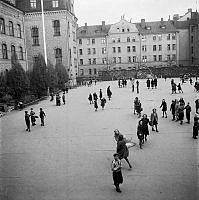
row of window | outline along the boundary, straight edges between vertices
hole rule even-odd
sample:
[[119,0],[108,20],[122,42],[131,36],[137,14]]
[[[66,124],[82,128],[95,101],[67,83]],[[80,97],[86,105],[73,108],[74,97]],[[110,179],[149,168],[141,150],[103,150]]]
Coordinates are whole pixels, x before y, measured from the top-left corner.
[[[37,0],[30,0],[30,6],[32,9],[36,9],[37,7]],[[52,0],[52,7],[54,8],[58,8],[59,6],[59,0]]]
[[13,45],[12,44],[9,51],[7,47],[7,46],[4,42],[2,45],[2,58],[4,59],[8,59],[8,52],[11,52],[11,55],[16,54],[18,55],[18,59],[21,60],[25,59],[24,58],[23,53],[23,49],[20,45],[18,48],[18,51],[16,51],[16,47]]
[[20,24],[17,24],[15,29],[13,22],[11,21],[8,22],[8,26],[5,25],[5,21],[4,18],[1,17],[0,20],[0,34],[6,34],[14,37],[15,36],[19,38],[21,38],[22,37],[21,26]]
[[[85,64],[83,59],[80,59],[80,65],[88,64],[89,65],[93,65],[97,64],[97,58],[90,58],[87,60],[87,64],[86,62]],[[129,63],[133,63],[137,62],[137,56],[128,56],[127,58],[127,62]],[[153,55],[153,61],[155,62],[159,61],[163,61],[163,56],[161,55]],[[112,63],[122,63],[122,57],[113,57],[112,59]],[[167,61],[176,60],[176,54],[168,54],[167,57]],[[101,64],[107,64],[107,58],[102,58],[100,65]],[[145,55],[146,56],[142,56],[142,62],[147,62],[147,58],[149,58]]]
[[[92,75],[92,71],[93,71],[93,74],[96,75],[97,73],[97,69],[95,68],[92,70],[93,69],[88,69],[89,75]],[[84,76],[84,69],[80,69],[80,75],[83,76]]]
[[[88,38],[87,40],[86,38],[86,43],[87,45],[91,45],[92,43],[92,45],[96,44],[96,40],[94,39]],[[106,38],[101,38],[101,44],[106,44]],[[83,44],[83,40],[81,39],[80,38],[78,42],[80,46],[81,45]]]

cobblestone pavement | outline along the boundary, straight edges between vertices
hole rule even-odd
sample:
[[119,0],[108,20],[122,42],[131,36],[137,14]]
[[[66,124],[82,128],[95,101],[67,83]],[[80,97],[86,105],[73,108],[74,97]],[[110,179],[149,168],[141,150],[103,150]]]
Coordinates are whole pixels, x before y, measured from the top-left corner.
[[[88,87],[81,87],[76,89],[70,90],[66,98],[66,104],[56,108],[54,101],[53,103],[48,100],[43,101],[31,107],[38,113],[41,106],[47,114],[45,127],[41,127],[38,121],[36,126],[32,128],[31,133],[25,132],[24,111],[14,111],[5,116],[0,119],[1,134],[0,135],[1,142],[0,177],[0,199],[5,200],[117,200],[193,200],[199,199],[198,193],[199,189],[199,167],[198,140],[192,139],[192,134],[193,118],[195,107],[194,101],[199,95],[193,91],[193,87],[188,83],[181,85],[185,93],[179,94],[171,95],[170,80],[158,79],[158,89],[151,90],[146,89],[146,80],[140,80],[140,94],[132,93],[129,83],[127,88],[118,88],[116,81],[110,82],[99,82],[96,86]],[[130,148],[130,153],[129,160],[133,165],[133,169],[129,170],[127,164],[123,161],[123,170],[124,182],[121,186],[122,193],[120,194],[115,191],[112,181],[110,166],[112,155],[115,151],[116,144],[113,138],[113,130],[117,128],[128,138],[132,138],[134,142],[138,143],[136,133],[138,119],[136,115],[133,115],[133,100],[137,95],[140,99],[144,109],[143,113],[150,115],[152,108],[156,108],[159,115],[159,133],[152,132],[150,128],[150,134],[147,142],[141,151],[137,146]],[[181,125],[177,122],[171,121],[171,115],[169,111],[168,118],[161,118],[161,110],[159,107],[163,98],[165,98],[169,108],[172,99],[178,99],[181,97],[185,98],[186,103],[190,101],[192,108],[192,121],[190,125],[185,123]],[[99,94],[100,87],[105,95],[106,88],[110,85],[113,93],[113,98],[106,105],[103,111],[100,109],[95,113],[93,106],[88,103],[88,94],[95,91]]]

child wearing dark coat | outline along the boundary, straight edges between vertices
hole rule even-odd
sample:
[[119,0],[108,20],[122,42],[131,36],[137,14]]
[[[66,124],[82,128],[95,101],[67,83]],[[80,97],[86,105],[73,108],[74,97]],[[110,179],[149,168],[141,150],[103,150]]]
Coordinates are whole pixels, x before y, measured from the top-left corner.
[[94,104],[95,111],[97,111],[98,107],[97,100],[96,101],[95,99]]
[[25,122],[27,127],[26,131],[29,131],[30,133],[30,114],[29,116],[28,111],[25,111]]
[[41,122],[41,126],[44,126],[44,117],[46,117],[46,116],[42,108],[40,108],[40,116]]
[[101,105],[103,111],[106,101],[106,99],[104,98],[101,99]]
[[162,116],[164,119],[164,115],[166,119],[167,117],[167,112],[166,114],[167,108],[167,104],[165,100],[166,99],[163,99],[161,104],[160,109],[162,107],[163,116]]

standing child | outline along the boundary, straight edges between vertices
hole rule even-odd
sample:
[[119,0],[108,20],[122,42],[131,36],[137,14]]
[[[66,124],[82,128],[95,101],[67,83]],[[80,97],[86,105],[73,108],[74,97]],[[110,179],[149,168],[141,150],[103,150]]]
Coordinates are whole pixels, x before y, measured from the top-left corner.
[[116,188],[117,193],[118,192],[121,192],[119,185],[120,184],[124,183],[123,182],[123,178],[121,168],[121,162],[119,158],[119,155],[116,153],[113,155],[114,159],[111,164],[111,167],[113,174],[112,173],[113,177],[114,184]]
[[29,131],[30,133],[30,114],[29,116],[28,111],[25,111],[25,122],[27,127],[26,131]]
[[95,111],[97,111],[98,107],[97,100],[96,101],[95,99],[94,104]]
[[100,100],[101,100],[103,95],[102,94],[102,89],[100,89],[99,96]]
[[162,116],[164,119],[164,115],[166,119],[167,117],[167,112],[166,114],[167,108],[167,104],[165,100],[166,99],[163,99],[161,104],[160,109],[162,107],[163,116]]
[[101,99],[101,105],[103,111],[106,101],[106,99],[104,98]]
[[65,106],[65,93],[63,93],[62,98],[63,103]]
[[36,125],[36,120],[35,111],[34,113],[33,108],[31,108],[30,114],[32,126]]
[[179,93],[183,93],[182,88],[180,84],[180,82],[177,87],[178,87],[178,91]]
[[93,103],[92,96],[92,94],[90,92],[88,99],[91,105]]
[[189,103],[189,101],[185,107],[186,113],[187,123],[189,124],[190,123],[190,119],[191,107]]
[[40,108],[40,116],[41,122],[41,126],[44,126],[44,117],[46,117],[46,116],[42,108]]

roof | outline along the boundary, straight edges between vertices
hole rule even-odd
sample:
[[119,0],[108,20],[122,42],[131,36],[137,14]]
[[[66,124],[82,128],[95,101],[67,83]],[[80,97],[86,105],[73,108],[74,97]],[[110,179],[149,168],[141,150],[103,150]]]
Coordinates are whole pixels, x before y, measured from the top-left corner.
[[107,35],[109,30],[111,26],[111,25],[95,25],[91,26],[83,26],[78,28],[77,33],[77,37],[80,38],[98,37],[103,37]]
[[177,28],[175,29],[189,29],[189,21],[175,21],[177,22],[173,22],[175,27]]
[[171,21],[157,21],[153,22],[144,22],[143,25],[144,25],[142,28],[141,23],[136,23],[137,27],[141,34],[161,34],[165,33],[178,32],[178,31],[173,24],[173,22]]

